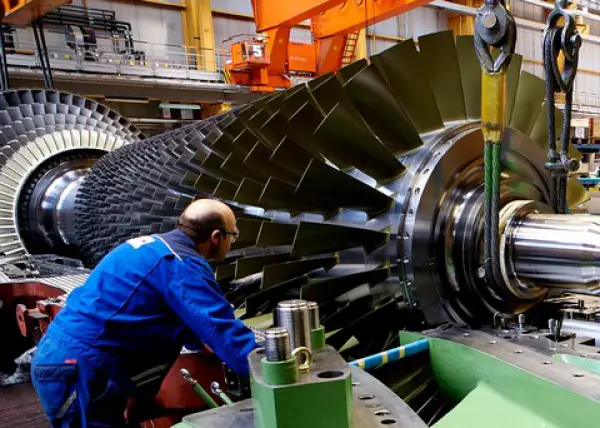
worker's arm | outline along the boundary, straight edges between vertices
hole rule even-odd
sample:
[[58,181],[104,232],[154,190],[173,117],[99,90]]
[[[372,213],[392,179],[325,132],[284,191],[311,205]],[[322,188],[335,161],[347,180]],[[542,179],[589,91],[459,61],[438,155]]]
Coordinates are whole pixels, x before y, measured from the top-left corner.
[[222,293],[209,268],[188,258],[184,263],[179,263],[176,271],[165,292],[165,296],[168,304],[199,338],[201,342],[205,344],[230,367],[240,375],[246,377],[249,373],[247,355],[257,346],[253,332],[245,326],[243,322],[235,318],[233,309]]

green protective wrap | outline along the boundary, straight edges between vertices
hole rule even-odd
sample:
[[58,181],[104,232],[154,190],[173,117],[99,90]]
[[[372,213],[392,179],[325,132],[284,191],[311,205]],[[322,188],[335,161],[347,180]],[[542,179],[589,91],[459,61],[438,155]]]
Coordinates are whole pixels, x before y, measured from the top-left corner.
[[316,351],[324,349],[326,345],[325,338],[325,328],[322,326],[317,329],[311,329],[311,350]]
[[265,357],[261,359],[262,369],[262,374],[265,382],[270,385],[287,385],[295,383],[298,378],[298,369],[295,357],[288,360],[279,362],[268,362]]

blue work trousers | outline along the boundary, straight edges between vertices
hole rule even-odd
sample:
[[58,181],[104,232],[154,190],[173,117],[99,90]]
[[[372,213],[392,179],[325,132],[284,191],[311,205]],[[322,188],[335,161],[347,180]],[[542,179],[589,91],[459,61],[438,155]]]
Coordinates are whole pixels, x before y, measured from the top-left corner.
[[[98,428],[113,427],[117,428],[127,426],[124,415],[127,403],[127,398],[117,383],[107,375],[89,369],[84,363],[71,359],[69,350],[55,342],[50,337],[45,337],[36,351],[31,368],[31,379],[45,412],[48,417],[53,428],[82,427]],[[45,363],[37,363],[37,359]]]

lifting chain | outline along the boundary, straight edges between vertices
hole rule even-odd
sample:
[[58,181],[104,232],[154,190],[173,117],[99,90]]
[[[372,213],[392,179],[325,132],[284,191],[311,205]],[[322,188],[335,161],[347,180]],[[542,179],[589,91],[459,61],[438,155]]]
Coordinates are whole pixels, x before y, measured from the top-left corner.
[[[474,45],[482,70],[482,86],[481,113],[482,131],[485,142],[485,191],[484,214],[484,269],[486,283],[504,299],[511,299],[503,291],[503,281],[500,265],[499,242],[500,184],[501,168],[501,143],[504,135],[506,95],[506,72],[515,51],[516,37],[516,22],[501,0],[485,0],[475,19]],[[493,51],[497,56],[493,57]]]
[[[543,40],[543,60],[546,79],[546,101],[548,112],[548,154],[549,160],[546,164],[546,168],[551,171],[552,185],[552,192],[554,207],[557,213],[567,213],[566,197],[568,173],[579,169],[579,162],[575,159],[568,159],[570,136],[570,128],[574,80],[577,72],[579,52],[582,42],[577,30],[575,18],[566,8],[568,4],[568,0],[556,0],[555,8],[547,17]],[[555,93],[565,92],[564,120],[560,137],[561,143],[560,151],[557,151],[557,145],[555,135]],[[561,73],[558,62],[560,52],[564,57],[564,67]],[[564,23],[560,26],[559,21],[562,17]]]

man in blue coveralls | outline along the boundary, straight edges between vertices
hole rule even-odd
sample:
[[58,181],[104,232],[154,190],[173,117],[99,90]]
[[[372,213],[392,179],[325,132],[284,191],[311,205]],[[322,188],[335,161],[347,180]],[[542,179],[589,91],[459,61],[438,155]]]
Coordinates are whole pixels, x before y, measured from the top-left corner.
[[100,427],[118,427],[126,425],[124,414],[128,398],[154,394],[184,345],[188,344],[205,345],[241,376],[248,376],[247,355],[257,346],[252,331],[237,319],[215,280],[213,271],[205,259],[223,259],[239,233],[234,214],[228,206],[215,200],[203,199],[191,203],[181,215],[176,229],[167,233],[134,238],[120,245],[106,255],[92,272],[86,283],[71,293],[64,308],[51,324],[36,350],[31,369],[32,381],[53,427],[79,426]]

